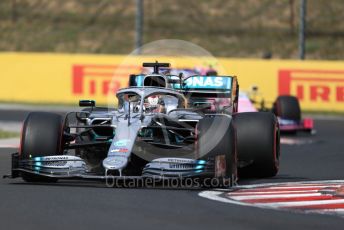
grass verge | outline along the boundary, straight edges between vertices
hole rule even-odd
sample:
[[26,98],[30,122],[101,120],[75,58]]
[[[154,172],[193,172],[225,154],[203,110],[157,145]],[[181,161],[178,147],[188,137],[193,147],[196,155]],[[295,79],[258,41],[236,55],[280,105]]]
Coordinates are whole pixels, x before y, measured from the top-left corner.
[[0,129],[0,139],[4,139],[11,138],[19,137],[20,135],[19,133],[15,132],[7,131]]

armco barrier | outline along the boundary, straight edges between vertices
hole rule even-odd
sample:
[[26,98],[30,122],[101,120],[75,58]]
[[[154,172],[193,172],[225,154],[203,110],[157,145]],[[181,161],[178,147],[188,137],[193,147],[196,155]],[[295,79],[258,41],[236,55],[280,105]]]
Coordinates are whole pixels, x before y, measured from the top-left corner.
[[[153,61],[157,60],[171,62],[173,66],[180,68],[190,68],[203,65],[207,62],[207,58],[193,57],[149,57],[145,56],[131,57],[116,55],[79,55],[57,54],[15,53],[1,53],[0,58],[0,74],[1,78],[0,91],[0,101],[13,102],[48,103],[60,103],[75,104],[80,99],[91,98],[102,104],[115,103],[115,97],[113,96],[117,89],[127,86],[129,73],[138,73],[142,70],[140,65],[144,61]],[[277,60],[239,59],[217,58],[217,64],[220,74],[237,75],[239,79],[240,89],[247,90],[254,85],[259,86],[259,93],[266,101],[271,102],[279,95],[286,94],[296,95],[300,99],[302,108],[308,110],[339,111],[344,111],[344,61],[299,61]]]

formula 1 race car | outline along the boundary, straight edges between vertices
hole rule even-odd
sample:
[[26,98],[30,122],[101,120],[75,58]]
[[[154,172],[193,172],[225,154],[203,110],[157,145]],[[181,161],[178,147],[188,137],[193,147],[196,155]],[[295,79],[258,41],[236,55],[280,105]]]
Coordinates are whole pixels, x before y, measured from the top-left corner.
[[[279,122],[281,132],[286,133],[295,133],[299,131],[310,133],[315,133],[314,128],[314,123],[312,118],[304,118],[302,119],[300,103],[297,97],[290,95],[282,95],[278,96],[276,100],[272,104],[272,108],[268,109],[266,108],[264,98],[260,101],[256,100],[254,96],[250,96],[257,94],[258,88],[253,86],[252,93],[247,93],[241,92],[239,99],[239,107],[241,112],[252,111],[270,111],[274,113],[277,117]],[[253,106],[256,105],[256,107]],[[258,107],[258,109],[255,108]]]
[[310,133],[314,133],[314,123],[312,118],[301,118],[301,110],[298,98],[294,96],[288,95],[282,95],[277,97],[277,98],[273,104],[272,110],[279,120],[280,128],[282,132],[294,133],[298,131],[301,131]]
[[168,63],[154,63],[144,63],[143,67],[155,68],[152,74],[131,75],[129,79],[129,87],[117,91],[118,108],[104,108],[95,106],[95,100],[80,100],[79,105],[86,108],[77,112],[71,112],[63,116],[57,114],[44,112],[33,112],[28,115],[23,125],[19,152],[12,154],[12,169],[11,178],[21,177],[28,182],[54,182],[60,179],[112,180],[120,181],[141,179],[166,180],[177,179],[181,181],[191,178],[204,185],[207,179],[218,179],[219,183],[214,186],[231,186],[236,183],[239,174],[252,177],[270,177],[276,175],[279,167],[280,145],[279,125],[276,116],[270,112],[257,112],[237,113],[239,92],[238,82],[236,76],[202,76],[164,75],[159,72],[159,68],[169,67]]

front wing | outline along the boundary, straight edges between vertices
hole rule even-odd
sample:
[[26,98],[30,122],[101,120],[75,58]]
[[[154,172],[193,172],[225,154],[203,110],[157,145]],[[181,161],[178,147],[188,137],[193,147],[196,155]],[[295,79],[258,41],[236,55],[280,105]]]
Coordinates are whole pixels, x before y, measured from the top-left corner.
[[[197,160],[181,158],[164,158],[156,159],[146,165],[141,175],[133,176],[125,176],[111,175],[108,171],[101,175],[89,172],[87,169],[86,163],[80,158],[75,156],[63,155],[43,157],[34,157],[29,160],[21,160],[18,153],[12,153],[12,167],[10,175],[6,175],[3,177],[12,178],[20,177],[23,173],[50,178],[72,180],[81,180],[102,181],[106,182],[110,180],[115,181],[142,180],[166,181],[178,179],[181,181],[190,178],[197,178],[202,179],[211,178],[215,178],[215,160]],[[227,180],[227,183],[233,184],[232,178],[221,178]]]
[[314,132],[314,124],[313,119],[309,118],[306,118],[300,121],[291,120],[287,119],[283,119],[279,117],[278,116],[279,127],[280,125],[280,130],[283,132],[293,132],[300,131],[312,133]]

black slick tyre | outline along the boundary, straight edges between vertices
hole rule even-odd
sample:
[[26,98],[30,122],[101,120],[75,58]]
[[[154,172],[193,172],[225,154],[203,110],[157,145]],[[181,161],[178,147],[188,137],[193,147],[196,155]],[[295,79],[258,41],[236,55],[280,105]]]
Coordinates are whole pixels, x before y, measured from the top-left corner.
[[[42,156],[59,155],[63,153],[63,130],[64,120],[62,115],[57,114],[53,113],[41,112],[31,112],[26,118],[24,122],[21,135],[20,148],[19,155],[21,160],[28,160],[33,157]],[[22,172],[22,177],[25,181],[30,182],[53,182],[58,181],[55,179],[29,173]]]
[[283,95],[285,96],[279,96],[276,100],[273,105],[273,111],[275,115],[283,119],[287,119],[291,120],[300,121],[301,119],[301,110],[298,98],[297,98],[293,96]]
[[[232,120],[229,116],[225,115],[218,116],[207,116],[201,120],[199,122],[197,126],[198,137],[197,144],[197,151],[199,159],[206,159],[210,157],[214,157],[215,163],[215,177],[221,180],[226,183],[229,182],[231,186],[236,182],[237,178],[237,166],[236,141],[236,136]],[[221,187],[225,185],[220,183],[219,185],[213,187]],[[221,172],[221,166],[223,170]]]
[[280,145],[280,140],[279,127],[276,116],[270,112],[248,112],[246,113],[238,113],[233,116],[234,124],[237,135],[237,150],[240,169],[239,170],[239,176],[248,177],[270,177],[275,176],[278,172],[279,167]]

